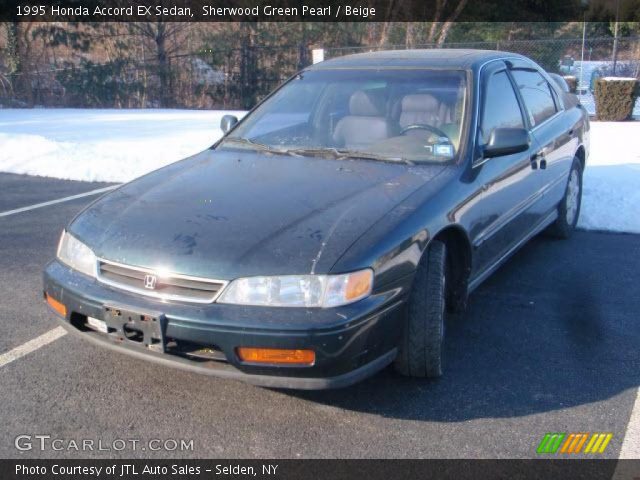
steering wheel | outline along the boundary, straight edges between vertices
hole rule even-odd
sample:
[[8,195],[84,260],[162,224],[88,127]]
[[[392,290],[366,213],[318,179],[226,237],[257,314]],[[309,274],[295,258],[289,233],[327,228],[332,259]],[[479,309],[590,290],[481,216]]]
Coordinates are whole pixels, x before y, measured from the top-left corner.
[[437,135],[441,137],[445,137],[451,144],[451,140],[449,136],[441,130],[437,128],[427,124],[412,124],[407,126],[401,130],[400,135],[403,135],[410,131],[417,130],[426,130]]

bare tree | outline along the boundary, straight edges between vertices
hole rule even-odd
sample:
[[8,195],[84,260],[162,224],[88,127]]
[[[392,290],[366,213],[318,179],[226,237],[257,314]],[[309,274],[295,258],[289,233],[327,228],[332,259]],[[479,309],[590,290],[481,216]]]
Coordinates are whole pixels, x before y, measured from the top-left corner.
[[432,21],[430,25],[426,41],[428,43],[436,43],[439,47],[444,43],[449,32],[454,23],[466,6],[469,0],[458,0],[453,9],[447,18],[443,18],[447,6],[448,0],[436,0],[435,10]]
[[37,68],[32,58],[32,30],[38,23],[28,22],[7,22],[6,27],[7,61],[8,73],[14,77],[13,89],[19,91],[30,104],[34,104],[33,80],[32,75],[33,71]]
[[387,44],[389,39],[389,34],[392,23],[390,20],[394,19],[396,14],[397,10],[401,3],[396,0],[390,0],[387,9],[385,19],[386,17],[387,21],[383,22],[378,42],[378,46],[382,46]]
[[407,24],[406,22],[405,39],[405,48],[409,49],[414,47],[415,45],[415,35],[414,37],[415,32],[414,27],[415,27],[414,22],[408,22]]
[[451,14],[443,24],[441,28],[438,36],[437,45],[440,46],[445,42],[446,38],[451,27],[467,4],[468,0],[459,0],[455,8]]
[[171,76],[171,60],[173,55],[180,51],[185,41],[185,37],[184,33],[189,26],[188,23],[156,21],[154,22],[137,22],[128,24],[131,34],[140,37],[149,44],[154,55],[157,65],[157,69],[160,85],[160,101],[162,107],[170,107],[173,103],[173,86]]
[[436,9],[434,13],[433,21],[431,23],[427,39],[427,43],[431,43],[434,41],[440,22],[444,8],[446,4],[447,0],[436,0]]

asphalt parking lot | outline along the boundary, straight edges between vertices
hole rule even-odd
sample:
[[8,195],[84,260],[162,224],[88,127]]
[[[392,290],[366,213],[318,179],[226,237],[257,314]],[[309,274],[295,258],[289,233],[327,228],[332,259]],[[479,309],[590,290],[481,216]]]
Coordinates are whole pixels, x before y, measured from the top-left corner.
[[[83,457],[254,457],[303,458],[314,457],[535,458],[538,444],[546,432],[612,432],[614,437],[602,457],[618,458],[640,383],[640,322],[640,236],[578,231],[569,242],[540,237],[533,240],[471,296],[468,314],[452,320],[447,327],[446,374],[438,381],[415,381],[396,376],[391,369],[348,389],[324,392],[295,392],[266,389],[166,368],[108,351],[67,335],[0,367],[0,458]],[[42,301],[41,270],[54,255],[61,229],[82,208],[97,197],[91,196],[0,217],[0,356],[57,327]],[[107,185],[0,174],[0,213],[104,187]],[[126,449],[122,451],[16,450],[14,438],[23,435],[45,435],[66,440],[96,439],[110,447],[114,439],[193,439],[193,451],[172,452]]]

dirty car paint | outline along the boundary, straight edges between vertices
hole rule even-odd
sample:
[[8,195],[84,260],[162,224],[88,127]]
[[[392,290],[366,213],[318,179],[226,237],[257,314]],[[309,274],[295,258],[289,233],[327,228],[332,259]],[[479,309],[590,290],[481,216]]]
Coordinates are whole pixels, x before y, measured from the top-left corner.
[[207,150],[181,163],[179,168],[161,169],[128,184],[99,200],[73,222],[68,230],[92,248],[99,257],[127,264],[163,268],[196,276],[225,279],[256,275],[327,273],[343,252],[372,225],[396,205],[443,170],[442,165],[422,165],[408,169],[407,165],[363,160],[340,160],[285,156],[228,149]]

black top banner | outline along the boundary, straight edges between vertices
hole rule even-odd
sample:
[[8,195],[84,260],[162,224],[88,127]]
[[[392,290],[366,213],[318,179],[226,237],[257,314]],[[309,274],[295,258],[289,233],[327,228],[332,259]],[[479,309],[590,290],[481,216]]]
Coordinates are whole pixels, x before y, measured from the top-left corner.
[[134,2],[127,0],[60,0],[56,1],[20,0],[0,0],[0,21],[59,22],[100,22],[104,21],[127,22],[150,21],[183,22],[412,22],[416,21],[501,22],[610,21],[617,16],[620,21],[640,21],[640,14],[634,6],[634,0],[355,0],[142,0]]

